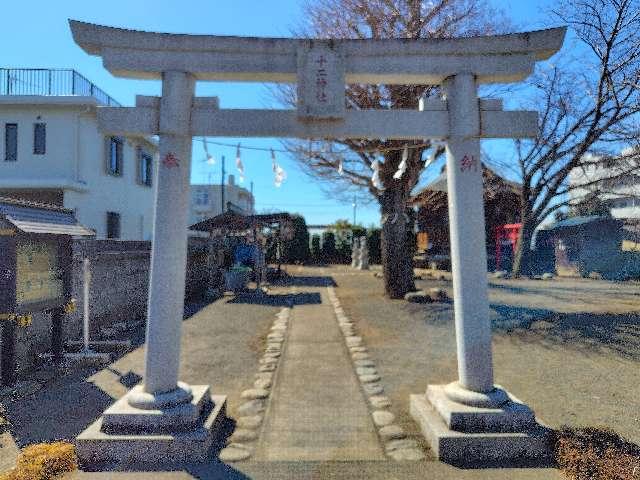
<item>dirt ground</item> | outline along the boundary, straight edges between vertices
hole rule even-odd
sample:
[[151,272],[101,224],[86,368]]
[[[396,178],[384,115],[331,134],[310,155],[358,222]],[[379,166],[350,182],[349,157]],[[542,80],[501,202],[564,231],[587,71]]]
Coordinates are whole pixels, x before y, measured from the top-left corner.
[[[189,305],[183,327],[180,379],[191,384],[206,384],[211,386],[212,392],[228,395],[229,414],[233,416],[240,399],[241,391],[252,386],[261,347],[260,342],[265,337],[276,313],[290,300],[288,295],[275,293],[266,298],[249,295],[223,298],[209,305]],[[103,410],[142,379],[145,348],[140,346],[103,369],[83,369],[50,383],[34,394],[21,399],[3,402],[15,441],[20,448],[31,443],[62,439],[71,440],[100,415]],[[0,457],[4,453],[0,447]]]
[[[637,382],[640,358],[640,284],[564,279],[544,281],[491,280],[490,296],[496,381],[533,408],[540,420],[555,428],[564,425],[605,425],[640,445],[640,401]],[[417,427],[409,415],[409,394],[424,392],[428,383],[448,383],[457,377],[452,303],[424,305],[385,299],[382,281],[370,272],[358,272],[344,266],[322,268],[287,266],[287,270],[294,276],[287,286],[298,285],[298,293],[292,295],[277,287],[266,298],[253,295],[226,297],[208,305],[192,305],[183,324],[181,379],[192,384],[210,384],[213,392],[229,395],[229,415],[234,416],[241,391],[251,386],[263,340],[277,311],[291,302],[306,302],[304,286],[333,284],[347,314],[354,319],[375,361],[400,423],[418,438]],[[0,438],[0,469],[15,462],[13,439],[19,448],[31,443],[61,439],[72,440],[112,402],[141,380],[144,348],[140,346],[102,370],[79,370],[52,382],[37,392],[16,401],[4,402],[11,435]],[[321,478],[312,472],[322,469],[322,477],[344,478],[347,467],[367,473],[367,478],[468,478],[514,478],[514,470],[462,471],[434,461],[405,466],[389,477],[385,465],[261,465],[250,462],[240,465],[232,477],[227,469],[219,476],[221,464],[214,462],[189,472],[168,473],[165,478],[285,478],[274,471],[300,472],[298,478]],[[84,478],[148,478],[147,473],[114,474],[77,473]],[[443,287],[452,294],[450,280],[417,280],[418,288]],[[540,478],[540,470],[518,470],[518,478]],[[556,472],[544,472],[545,478],[555,477]]]
[[[540,420],[553,427],[564,425],[593,425],[608,426],[635,443],[640,444],[640,397],[638,393],[640,358],[640,284],[577,279],[529,280],[492,280],[490,284],[490,292],[495,380],[534,409]],[[379,366],[383,381],[399,414],[410,431],[417,429],[409,416],[409,394],[424,392],[427,384],[447,383],[457,378],[453,304],[416,304],[386,299],[383,295],[383,283],[370,272],[359,272],[347,267],[338,266],[327,268],[306,268],[301,271],[332,277],[338,286],[336,291],[346,311],[362,328],[363,336]],[[442,287],[452,296],[452,286],[449,280],[428,279],[416,281],[417,288]]]

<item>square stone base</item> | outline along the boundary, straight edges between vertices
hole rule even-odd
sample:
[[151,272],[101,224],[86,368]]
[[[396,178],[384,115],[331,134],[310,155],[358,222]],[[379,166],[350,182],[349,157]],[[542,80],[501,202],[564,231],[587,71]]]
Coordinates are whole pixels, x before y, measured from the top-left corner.
[[473,407],[453,401],[445,394],[445,385],[428,385],[426,393],[426,400],[439,414],[449,429],[457,431],[470,433],[477,432],[520,432],[535,424],[535,415],[531,409],[512,395],[507,392],[510,401],[498,408]]
[[[185,429],[185,423],[180,423],[181,415],[163,415],[162,411],[149,410],[145,411],[128,406],[124,397],[105,411],[106,417],[102,416],[77,437],[75,442],[77,455],[84,466],[107,462],[163,463],[204,461],[226,418],[226,395],[208,395],[208,387],[192,386],[194,398],[190,405],[196,405],[199,417]],[[132,429],[131,425],[141,425],[137,432]],[[142,427],[142,421],[149,422],[147,427]],[[206,398],[203,399],[202,391],[206,391]],[[176,420],[175,429],[171,424]],[[105,429],[105,421],[110,425]]]
[[142,385],[137,385],[121,398],[105,410],[102,416],[102,431],[110,433],[156,433],[184,431],[192,430],[200,424],[206,409],[211,407],[210,387],[205,385],[190,386],[193,397],[190,402],[163,409],[143,409],[134,407],[129,404],[129,396],[138,393],[142,392]]
[[[486,410],[496,410],[469,407],[447,400],[450,404],[448,408],[444,401],[439,404],[437,411],[425,395],[410,395],[410,413],[421,429],[432,450],[439,460],[458,465],[472,465],[501,466],[528,465],[545,466],[550,464],[553,453],[550,430],[539,423],[526,421],[518,428],[519,407],[516,407],[515,419],[510,415],[508,403],[503,414],[496,412],[487,414]],[[496,424],[487,431],[476,430],[471,432],[454,430],[449,427],[439,412],[448,409],[453,416],[463,414],[467,423],[477,426],[495,421],[507,423],[509,431],[496,431]],[[480,418],[476,421],[471,421],[468,417],[473,415],[473,410],[477,410]],[[529,416],[524,414],[525,419]]]

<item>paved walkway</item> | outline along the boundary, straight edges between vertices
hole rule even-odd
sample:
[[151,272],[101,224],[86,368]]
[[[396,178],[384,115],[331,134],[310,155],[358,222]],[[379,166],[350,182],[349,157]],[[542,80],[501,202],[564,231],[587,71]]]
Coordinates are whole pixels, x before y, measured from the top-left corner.
[[339,328],[324,288],[315,288],[313,297],[323,299],[321,304],[296,305],[293,309],[286,346],[261,439],[261,445],[255,460],[270,461],[331,461],[384,460],[384,456],[361,390],[353,369]]

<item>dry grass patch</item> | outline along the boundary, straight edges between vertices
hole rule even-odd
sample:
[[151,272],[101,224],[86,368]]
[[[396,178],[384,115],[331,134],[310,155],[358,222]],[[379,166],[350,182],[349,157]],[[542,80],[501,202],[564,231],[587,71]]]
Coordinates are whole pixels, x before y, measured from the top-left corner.
[[0,475],[0,480],[52,480],[61,478],[63,475],[76,469],[77,467],[77,459],[74,446],[66,442],[54,442],[52,443],[46,443],[30,445],[23,450],[17,461],[16,467],[11,471]]
[[593,427],[577,428],[571,428],[565,427],[556,433],[555,455],[559,468],[570,480],[623,480],[640,479],[640,447],[626,440],[611,430]]

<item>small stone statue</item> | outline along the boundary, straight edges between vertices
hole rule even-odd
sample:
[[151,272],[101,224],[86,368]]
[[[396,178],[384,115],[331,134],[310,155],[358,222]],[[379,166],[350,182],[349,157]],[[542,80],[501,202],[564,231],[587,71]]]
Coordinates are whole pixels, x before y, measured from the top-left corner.
[[359,238],[354,237],[352,240],[352,260],[351,267],[353,268],[357,268],[358,264],[359,252]]
[[359,258],[358,265],[358,269],[363,270],[369,270],[369,253],[368,249],[367,240],[364,236],[360,238]]

